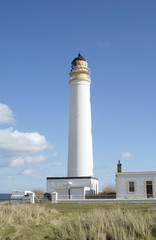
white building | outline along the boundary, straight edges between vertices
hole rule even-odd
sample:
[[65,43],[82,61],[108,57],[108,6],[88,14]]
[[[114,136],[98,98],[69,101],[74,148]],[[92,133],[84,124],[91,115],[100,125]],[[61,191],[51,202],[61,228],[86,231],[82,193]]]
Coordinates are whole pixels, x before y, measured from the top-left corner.
[[116,198],[119,199],[141,199],[152,198],[156,198],[156,171],[150,172],[122,172],[121,168],[121,164],[119,160],[118,167],[118,171],[116,174]]
[[58,194],[58,198],[61,199],[84,199],[85,197],[85,195],[93,195],[98,193],[98,179],[91,177],[60,177],[62,178],[56,177],[57,178],[51,177],[53,178],[49,177],[47,179],[47,192],[51,193],[53,192],[57,192]]
[[79,54],[72,62],[71,67],[69,84],[70,86],[70,101],[69,124],[68,154],[68,177],[47,177],[47,192],[51,194],[53,192],[57,193],[59,199],[84,199],[87,194],[98,194],[98,179],[94,178],[93,169],[93,156],[92,137],[91,114],[90,87],[91,82],[89,69],[88,66],[88,61]]
[[12,190],[11,201],[11,203],[35,203],[35,193],[30,191],[20,190]]

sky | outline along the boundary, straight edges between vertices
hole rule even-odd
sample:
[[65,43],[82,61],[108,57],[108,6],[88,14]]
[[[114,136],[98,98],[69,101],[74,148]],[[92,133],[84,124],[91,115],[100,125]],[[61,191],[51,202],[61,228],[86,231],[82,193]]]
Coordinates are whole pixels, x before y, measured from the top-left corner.
[[156,171],[156,42],[156,0],[136,0],[44,0],[0,0],[0,7],[0,177],[0,193],[10,192],[14,189],[21,190],[28,190],[41,189],[46,192],[46,177],[56,177],[67,176],[68,143],[69,107],[69,74],[72,60],[80,53],[87,59],[91,73],[91,96],[94,172],[94,176],[99,178],[100,191],[107,185],[115,186],[115,175],[119,158],[124,172],[145,171]]

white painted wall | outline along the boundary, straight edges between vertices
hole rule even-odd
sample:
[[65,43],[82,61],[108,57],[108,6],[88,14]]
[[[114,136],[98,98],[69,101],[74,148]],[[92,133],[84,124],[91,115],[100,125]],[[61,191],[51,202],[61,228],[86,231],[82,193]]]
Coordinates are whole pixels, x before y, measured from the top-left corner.
[[67,187],[60,189],[62,188],[57,188],[56,186],[55,191],[56,192],[58,193],[58,199],[69,199],[68,188],[69,187]]
[[81,187],[79,188],[71,188],[70,191],[71,196],[70,199],[85,199],[85,187]]
[[[71,189],[75,187],[76,188],[78,189],[79,188],[85,187],[86,190],[85,194],[98,194],[98,179],[92,178],[87,178],[69,179],[67,178],[63,179],[59,178],[61,179],[47,179],[47,192],[51,194],[53,192],[58,192],[58,197],[59,199],[60,195],[67,195],[67,187],[71,188]],[[74,194],[79,195],[79,190],[77,190],[77,193]]]
[[85,199],[86,192],[91,190],[90,189],[89,187],[84,187],[85,186],[81,187],[74,187],[56,188],[56,191],[58,192],[52,192],[52,202],[54,202],[54,203],[58,201],[59,200],[65,200],[80,199],[82,199],[80,200]]
[[30,191],[18,190],[12,190],[11,201],[11,203],[30,203],[28,202],[32,203],[35,203],[35,193]]
[[[153,185],[153,198],[156,198],[156,172],[137,172],[133,173],[117,173],[116,176],[116,183],[117,199],[142,199],[147,198],[146,187],[146,181],[152,181]],[[134,193],[130,193],[129,190],[128,185],[129,187],[129,181],[134,181],[135,185],[135,191]]]
[[68,177],[93,176],[93,159],[92,138],[91,115],[90,91],[90,82],[86,80],[79,79],[70,81],[70,104],[69,123],[69,127],[68,162]]
[[74,188],[73,186],[70,190],[71,197],[69,198],[72,199],[85,199],[86,191],[90,191],[90,188],[88,187],[78,187],[80,188],[76,187]]

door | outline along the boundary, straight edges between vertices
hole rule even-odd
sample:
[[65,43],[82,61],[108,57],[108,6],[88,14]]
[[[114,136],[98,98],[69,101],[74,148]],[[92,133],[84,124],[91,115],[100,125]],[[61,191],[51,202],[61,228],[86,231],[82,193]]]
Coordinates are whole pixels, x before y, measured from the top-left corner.
[[70,200],[70,188],[68,186],[68,197]]
[[153,190],[152,181],[146,181],[146,188],[147,198],[153,198]]

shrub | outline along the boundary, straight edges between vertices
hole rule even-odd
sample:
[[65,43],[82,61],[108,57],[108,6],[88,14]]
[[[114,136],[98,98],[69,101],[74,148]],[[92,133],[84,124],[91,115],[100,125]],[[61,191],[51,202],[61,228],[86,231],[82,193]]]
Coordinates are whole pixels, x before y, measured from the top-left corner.
[[116,192],[116,190],[114,186],[109,185],[105,187],[104,187],[103,191],[99,194],[115,194]]

